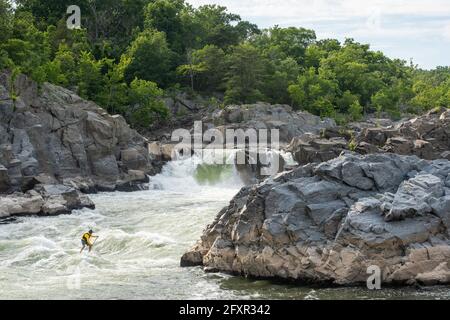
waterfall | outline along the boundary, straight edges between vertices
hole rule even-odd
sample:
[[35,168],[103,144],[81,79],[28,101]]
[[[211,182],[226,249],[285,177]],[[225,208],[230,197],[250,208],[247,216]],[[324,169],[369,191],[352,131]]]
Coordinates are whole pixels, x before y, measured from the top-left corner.
[[[167,163],[163,168],[161,173],[153,177],[150,177],[149,189],[154,190],[170,190],[175,191],[189,188],[196,190],[207,187],[220,187],[224,188],[228,187],[235,188],[244,184],[236,166],[234,159],[239,149],[228,149],[212,150],[204,149],[199,152],[195,152],[191,157],[183,157],[176,153],[173,160]],[[292,154],[284,151],[267,149],[263,153],[272,164],[274,159],[281,156],[283,158],[285,166],[292,166],[297,164],[293,159]]]

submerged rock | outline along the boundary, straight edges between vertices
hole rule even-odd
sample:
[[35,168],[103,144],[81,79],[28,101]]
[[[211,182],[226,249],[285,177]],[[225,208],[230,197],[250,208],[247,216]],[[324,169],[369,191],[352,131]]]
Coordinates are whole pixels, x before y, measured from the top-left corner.
[[450,283],[450,186],[448,182],[450,173],[450,161],[444,160],[426,161],[414,156],[404,156],[392,154],[376,154],[363,156],[347,152],[334,159],[318,165],[309,164],[278,175],[259,184],[243,188],[230,203],[205,230],[199,242],[181,258],[181,266],[202,265],[209,271],[222,271],[258,277],[269,277],[346,285],[366,282],[368,266],[377,265],[383,272],[383,283],[413,284],[417,282],[423,284]]

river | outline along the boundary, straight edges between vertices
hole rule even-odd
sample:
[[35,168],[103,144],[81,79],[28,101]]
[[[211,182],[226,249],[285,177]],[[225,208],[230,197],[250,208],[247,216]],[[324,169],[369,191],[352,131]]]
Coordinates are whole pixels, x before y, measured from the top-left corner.
[[[162,173],[152,178],[148,190],[129,193],[103,193],[90,196],[97,206],[95,210],[79,210],[70,215],[50,217],[21,217],[11,222],[0,225],[0,299],[317,299],[450,299],[450,286],[421,288],[385,288],[379,291],[370,291],[364,288],[318,288],[236,277],[224,274],[206,274],[200,267],[179,268],[180,256],[200,237],[203,229],[240,189],[241,183],[233,167],[198,167],[187,161],[175,161],[166,165]],[[91,228],[100,236],[91,253],[79,253],[81,235]]]

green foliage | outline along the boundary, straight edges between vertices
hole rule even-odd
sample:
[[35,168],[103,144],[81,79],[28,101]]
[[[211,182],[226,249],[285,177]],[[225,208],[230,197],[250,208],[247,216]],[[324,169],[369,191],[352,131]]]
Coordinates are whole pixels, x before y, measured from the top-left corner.
[[159,85],[168,85],[172,78],[172,74],[171,67],[173,54],[167,43],[165,34],[162,32],[154,30],[145,30],[133,41],[126,53],[124,59],[128,61],[128,65],[125,67],[124,74],[125,80],[129,83],[135,78],[156,82]]
[[129,102],[128,93],[129,89],[127,85],[124,81],[123,69],[120,64],[115,64],[113,60],[104,58],[103,61],[103,84],[104,82],[103,90],[100,91],[96,97],[96,102],[105,107],[110,113],[119,113],[127,116],[127,106]]
[[245,21],[242,21],[239,15],[230,13],[227,11],[226,7],[215,5],[204,5],[193,11],[193,15],[192,22],[194,26],[194,33],[196,37],[198,47],[203,47],[206,45],[213,45],[225,49],[231,46],[237,45],[255,34],[259,33],[259,29],[255,25]]
[[363,109],[358,100],[355,100],[349,107],[349,117],[354,121],[358,121],[362,119],[362,115]]
[[194,78],[198,75],[207,71],[204,63],[200,62],[198,63],[194,63],[193,59],[193,55],[191,51],[189,51],[187,55],[187,64],[181,65],[177,67],[177,72],[178,74],[189,78],[190,80],[190,86],[192,91],[194,91]]
[[337,98],[336,102],[338,108],[341,113],[345,113],[349,110],[351,106],[357,103],[360,105],[359,102],[359,98],[357,95],[353,94],[348,90],[343,93],[341,97]]
[[40,84],[46,81],[75,90],[81,96],[94,101],[112,113],[121,113],[134,127],[143,128],[168,118],[168,112],[161,99],[165,92],[190,91],[208,97],[224,97],[219,101],[215,101],[213,105],[223,107],[229,103],[251,103],[261,100],[273,103],[291,104],[294,108],[306,110],[317,115],[333,117],[339,124],[360,120],[363,115],[373,113],[399,118],[403,113],[417,113],[441,107],[450,107],[450,67],[439,67],[434,70],[421,70],[405,61],[387,58],[383,53],[371,50],[370,46],[348,39],[342,44],[336,39],[317,40],[314,30],[293,27],[283,28],[276,26],[263,30],[219,5],[206,5],[195,8],[183,0],[77,0],[82,12],[82,30],[69,30],[66,26],[66,8],[73,2],[66,0],[17,0],[13,8],[8,0],[0,0],[0,70],[7,68],[17,73],[27,73]]
[[195,67],[197,78],[197,90],[204,92],[217,92],[222,90],[224,86],[224,81],[226,74],[226,54],[222,49],[214,45],[208,45],[200,49],[192,52],[192,63]]
[[357,147],[357,145],[356,141],[352,139],[349,143],[348,145],[348,149],[351,151],[355,151]]
[[155,0],[148,4],[145,10],[145,24],[146,28],[151,29],[158,30],[165,33],[167,40],[171,47],[171,49],[182,54],[185,44],[183,40],[185,34],[183,20],[183,15],[186,8],[183,0]]
[[276,26],[267,30],[266,30],[259,36],[255,37],[254,43],[264,51],[267,51],[276,48],[285,55],[283,57],[290,57],[296,60],[300,65],[305,61],[305,52],[308,46],[314,43],[316,36],[314,31],[302,28],[288,27],[290,28],[281,28]]
[[314,68],[311,68],[303,74],[299,76],[296,84],[290,85],[288,90],[295,104],[305,110],[323,117],[335,115],[334,101],[338,87],[336,81],[325,78],[322,74],[318,74]]
[[450,108],[450,67],[441,67],[428,73],[419,72],[412,88],[414,96],[411,100],[411,105],[418,109],[419,111],[426,110],[430,110],[437,107],[443,107]]
[[29,13],[21,12],[15,14],[11,27],[11,37],[2,43],[0,43],[0,51],[4,51],[15,65],[23,72],[30,74],[48,59],[50,50],[44,34],[37,29],[34,25],[34,17]]
[[139,80],[137,78],[130,83],[130,101],[133,105],[133,111],[130,118],[132,124],[136,127],[144,129],[146,128],[158,120],[166,120],[169,116],[169,111],[161,99],[163,94],[163,90],[159,89],[156,83],[144,80]]
[[10,36],[11,35],[13,18],[12,9],[10,4],[9,1],[5,0],[0,0],[0,43],[2,43],[7,40]]
[[96,60],[91,53],[87,52],[82,52],[80,58],[78,66],[76,75],[78,87],[78,91],[81,97],[87,99],[94,100],[98,93],[102,90],[103,85],[103,81],[101,70],[102,66],[102,62]]
[[228,59],[229,67],[226,86],[225,99],[225,103],[253,103],[263,98],[260,88],[263,80],[263,63],[262,58],[257,49],[249,43],[244,43],[233,48],[233,50]]

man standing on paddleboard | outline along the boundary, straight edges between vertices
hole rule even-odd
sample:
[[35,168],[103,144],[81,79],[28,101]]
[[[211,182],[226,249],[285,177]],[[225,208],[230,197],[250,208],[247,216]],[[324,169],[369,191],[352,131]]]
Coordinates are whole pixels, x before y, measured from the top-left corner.
[[81,239],[82,247],[80,251],[81,254],[82,252],[85,248],[87,246],[89,247],[89,251],[90,253],[93,245],[93,244],[91,241],[92,238],[98,238],[98,236],[94,236],[92,230],[90,230],[86,233],[84,233]]

